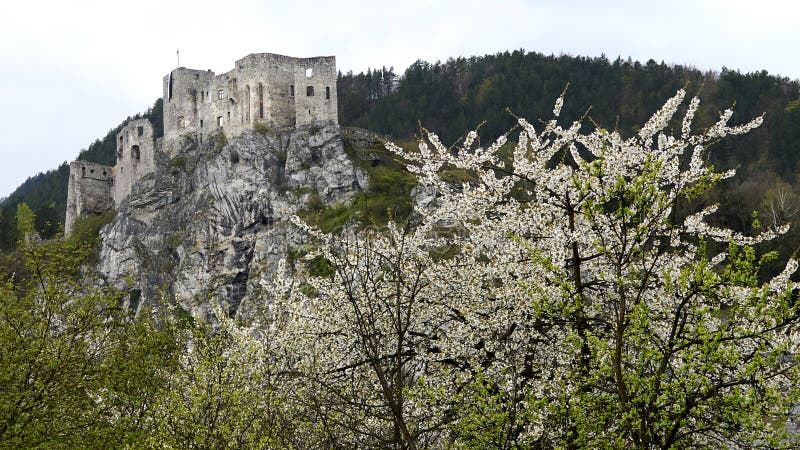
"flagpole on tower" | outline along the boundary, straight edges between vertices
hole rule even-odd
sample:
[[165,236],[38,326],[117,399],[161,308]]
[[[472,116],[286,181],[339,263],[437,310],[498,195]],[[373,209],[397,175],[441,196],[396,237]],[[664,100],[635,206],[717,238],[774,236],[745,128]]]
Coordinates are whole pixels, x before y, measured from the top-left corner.
[[179,50],[180,49],[176,50],[177,62],[177,67],[180,68],[180,61],[179,54]]

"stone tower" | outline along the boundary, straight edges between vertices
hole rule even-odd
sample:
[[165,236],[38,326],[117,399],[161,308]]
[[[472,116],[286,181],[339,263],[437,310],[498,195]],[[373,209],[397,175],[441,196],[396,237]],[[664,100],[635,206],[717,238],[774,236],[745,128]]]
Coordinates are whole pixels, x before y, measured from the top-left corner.
[[155,171],[155,140],[152,126],[148,119],[135,119],[127,122],[116,136],[116,163],[114,167],[83,161],[75,161],[70,164],[70,173],[68,183],[67,208],[65,220],[65,234],[70,234],[78,217],[101,214],[111,209],[119,206],[120,202],[130,194],[135,183],[147,174]]
[[107,166],[84,161],[73,161],[70,165],[70,173],[68,183],[67,204],[65,222],[65,235],[70,234],[77,218],[82,216],[102,214],[113,207],[113,201],[110,188],[112,177],[112,169]]
[[130,194],[134,183],[147,174],[155,171],[155,143],[152,125],[147,119],[136,119],[128,122],[116,136],[116,163],[113,169],[113,177],[110,184],[115,207],[119,206],[120,202]]

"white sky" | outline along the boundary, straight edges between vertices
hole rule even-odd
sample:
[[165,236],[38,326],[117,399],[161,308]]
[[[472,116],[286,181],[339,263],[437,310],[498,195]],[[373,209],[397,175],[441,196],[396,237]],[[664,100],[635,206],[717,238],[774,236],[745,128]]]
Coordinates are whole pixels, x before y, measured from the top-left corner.
[[161,93],[161,78],[176,66],[176,49],[180,49],[181,66],[223,72],[232,69],[234,61],[250,53],[267,52],[298,56],[336,55],[339,71],[365,71],[368,67],[393,66],[398,74],[417,59],[432,61],[518,49],[559,54],[618,57],[690,65],[703,70],[719,70],[724,66],[746,72],[764,70],[794,79],[800,78],[800,2],[792,0],[607,0],[495,0],[309,1],[203,0],[181,1],[3,0],[0,9],[0,198],[9,194],[29,176],[58,166],[61,162],[74,159],[80,151],[130,115],[146,110]]

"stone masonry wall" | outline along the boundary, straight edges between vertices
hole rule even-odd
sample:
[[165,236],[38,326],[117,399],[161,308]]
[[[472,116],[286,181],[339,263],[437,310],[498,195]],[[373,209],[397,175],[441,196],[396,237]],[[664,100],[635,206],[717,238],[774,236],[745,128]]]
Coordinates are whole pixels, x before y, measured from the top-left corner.
[[312,123],[318,121],[332,121],[338,124],[338,114],[336,88],[337,73],[334,58],[309,58],[302,60],[302,64],[295,64],[294,73],[296,92],[296,125]]
[[113,202],[110,186],[112,175],[112,167],[84,161],[73,161],[70,165],[70,172],[68,184],[68,193],[65,223],[65,235],[72,231],[75,221],[78,217],[95,214],[101,214],[111,209]]
[[163,78],[163,101],[164,139],[156,143],[152,127],[147,118],[128,121],[116,136],[116,163],[113,168],[83,161],[74,161],[70,166],[65,233],[70,233],[77,217],[90,214],[99,214],[119,205],[130,194],[135,183],[145,175],[155,171],[155,146],[171,154],[179,147],[181,136],[190,134],[203,140],[220,129],[228,137],[233,137],[260,124],[270,127],[284,128],[315,123],[338,125],[337,94],[337,75],[335,57],[297,58],[269,53],[249,54],[236,61],[233,70],[219,75],[213,72],[183,68],[176,69]]
[[336,87],[337,74],[334,57],[297,58],[267,53],[249,55],[237,61],[233,70],[217,76],[213,72],[182,68],[175,69],[163,79],[165,149],[169,152],[183,135],[188,133],[199,134],[202,139],[220,129],[229,137],[237,136],[242,130],[254,128],[257,123],[278,127],[288,127],[315,122],[338,122]]
[[148,119],[136,119],[128,122],[116,136],[117,149],[116,154],[116,164],[113,169],[113,178],[110,184],[115,207],[119,206],[120,202],[131,193],[133,184],[147,174],[155,171],[155,154],[153,129]]
[[188,131],[198,131],[203,133],[204,129],[212,130],[213,123],[208,121],[208,117],[212,116],[211,107],[211,95],[217,95],[214,85],[214,72],[206,71],[178,68],[163,78],[163,113],[165,140],[175,140]]

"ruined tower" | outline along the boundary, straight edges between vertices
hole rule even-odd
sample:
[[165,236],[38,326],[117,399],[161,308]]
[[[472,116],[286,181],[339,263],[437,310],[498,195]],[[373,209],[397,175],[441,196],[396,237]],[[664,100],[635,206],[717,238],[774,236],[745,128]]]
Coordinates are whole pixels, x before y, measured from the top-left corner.
[[70,233],[77,217],[100,214],[119,206],[120,202],[131,193],[133,185],[145,175],[155,170],[155,140],[152,126],[148,119],[135,119],[127,122],[116,136],[116,163],[114,167],[83,161],[75,161],[70,164],[70,173],[68,183],[67,208],[65,220],[65,235]]
[[112,171],[110,167],[85,161],[73,161],[70,165],[70,173],[68,181],[68,187],[65,223],[65,234],[69,234],[77,218],[83,216],[101,214],[107,211],[113,207],[113,201],[110,188],[112,177]]
[[110,185],[115,208],[119,203],[131,193],[133,184],[147,174],[155,171],[155,143],[152,125],[147,119],[136,119],[128,122],[116,136],[116,163],[113,169],[113,176]]

